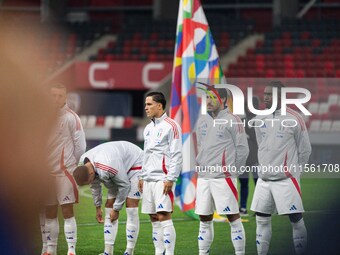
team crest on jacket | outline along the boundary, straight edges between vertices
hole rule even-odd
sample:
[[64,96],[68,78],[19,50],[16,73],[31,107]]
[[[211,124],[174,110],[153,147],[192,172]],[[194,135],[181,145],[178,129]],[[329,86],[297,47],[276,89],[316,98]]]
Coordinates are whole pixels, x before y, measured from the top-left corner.
[[162,135],[163,129],[160,129],[157,134],[157,138],[160,138]]

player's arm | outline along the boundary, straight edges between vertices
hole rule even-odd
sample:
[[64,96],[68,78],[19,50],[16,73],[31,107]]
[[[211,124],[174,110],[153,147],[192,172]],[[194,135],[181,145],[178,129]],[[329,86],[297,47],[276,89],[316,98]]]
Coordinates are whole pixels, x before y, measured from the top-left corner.
[[82,154],[84,154],[86,149],[86,143],[85,134],[79,118],[77,115],[76,118],[72,118],[72,120],[70,124],[71,126],[71,132],[74,145],[74,155],[77,161],[78,161]]
[[149,124],[144,130],[143,134],[144,138],[144,143],[143,160],[142,169],[138,178],[139,178],[139,185],[138,185],[141,192],[142,192],[143,180],[146,174],[145,165],[146,165],[144,161],[145,159],[145,151],[147,147],[146,144],[146,139],[147,141],[146,135],[149,131]]
[[250,120],[251,125],[253,125],[254,126],[255,136],[258,147],[260,147],[260,145],[262,141],[262,136],[259,126],[258,128],[258,123],[255,123],[257,122],[253,119]]
[[[235,160],[235,164],[237,171],[240,171],[241,166],[245,166],[247,158],[249,154],[249,148],[247,138],[244,127],[242,124],[235,124],[230,127],[230,131],[232,135],[232,138],[234,143],[236,155]],[[241,123],[241,120],[237,117],[235,117],[235,122],[240,123]]]
[[90,188],[92,195],[95,207],[101,207],[102,203],[102,188],[101,183],[97,177],[90,185]]
[[102,188],[101,183],[97,177],[90,185],[90,188],[92,195],[95,207],[96,207],[96,218],[99,223],[103,223],[102,210],[101,211],[102,199]]
[[310,141],[306,126],[304,122],[298,122],[299,124],[295,127],[295,131],[294,136],[296,143],[297,147],[298,159],[298,163],[301,167],[308,163],[309,158],[312,150]]
[[170,158],[168,173],[166,177],[166,180],[172,182],[176,182],[177,179],[182,169],[182,134],[180,126],[176,123],[177,130],[175,131],[172,127],[168,136],[169,150],[169,160]]
[[[118,173],[114,175],[112,174],[110,174],[110,178],[113,183],[117,188],[118,190],[116,198],[113,206],[113,210],[118,212],[119,211],[121,210],[128,195],[130,188],[131,185],[127,175],[126,171],[122,170],[118,170]],[[124,169],[122,168],[121,168],[119,169]]]
[[197,151],[200,151],[202,138],[201,133],[200,122],[201,122],[199,118],[196,124],[195,133],[195,134],[197,145]]

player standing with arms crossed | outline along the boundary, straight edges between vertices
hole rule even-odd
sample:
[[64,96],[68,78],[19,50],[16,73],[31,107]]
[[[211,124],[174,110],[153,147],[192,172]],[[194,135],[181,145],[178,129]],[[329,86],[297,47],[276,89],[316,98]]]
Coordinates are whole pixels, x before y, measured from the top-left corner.
[[[230,223],[231,231],[231,237],[234,248],[237,255],[245,255],[245,231],[240,217],[238,203],[237,176],[240,172],[240,167],[244,166],[249,152],[247,140],[244,128],[241,122],[240,118],[230,113],[226,107],[226,104],[228,95],[226,89],[215,89],[212,87],[207,90],[211,92],[207,97],[207,110],[208,114],[201,116],[198,121],[196,127],[198,149],[197,162],[199,167],[196,194],[196,204],[195,213],[199,215],[200,219],[200,223],[198,241],[199,255],[208,254],[214,237],[213,218],[214,208],[219,215],[226,215]],[[216,166],[224,167],[222,171],[212,171],[208,168]],[[222,119],[229,124],[214,124],[214,119]]]
[[60,204],[64,220],[64,230],[66,239],[68,246],[68,251],[67,255],[76,255],[77,227],[73,209],[73,204],[78,202],[78,191],[77,186],[73,178],[72,173],[76,167],[81,155],[85,152],[86,146],[85,134],[78,115],[70,109],[66,103],[67,95],[67,91],[65,86],[61,84],[56,84],[50,87],[50,94],[57,111],[59,111],[59,117],[55,131],[55,135],[50,140],[49,162],[52,167],[51,175],[55,182],[56,194],[49,196],[45,212],[47,218],[41,217],[42,232],[43,240],[43,255],[57,255],[57,246],[59,231],[59,225],[57,216],[58,208]]
[[[251,209],[256,212],[256,237],[257,251],[259,255],[264,255],[268,253],[272,230],[271,227],[271,214],[276,212],[280,215],[288,215],[292,225],[293,231],[293,241],[295,250],[297,254],[303,254],[306,248],[307,242],[307,233],[302,214],[304,211],[299,180],[300,178],[300,167],[305,165],[308,161],[311,151],[311,147],[306,126],[300,114],[289,108],[288,107],[286,115],[282,115],[281,110],[281,90],[284,85],[279,81],[273,81],[264,89],[264,103],[268,109],[272,107],[273,99],[273,88],[278,89],[278,106],[273,114],[262,116],[258,116],[255,118],[264,121],[255,121],[255,129],[258,146],[258,157],[260,166],[259,171],[259,178],[255,188]],[[281,120],[271,122],[265,121],[265,119],[272,119]],[[277,167],[273,170],[268,169],[270,166]],[[263,167],[268,167],[265,172]],[[285,126],[282,125],[283,121],[285,122]]]
[[[143,151],[137,146],[129,142],[121,141],[103,143],[86,152],[81,158],[78,166],[74,172],[74,178],[79,186],[90,184],[96,210],[96,218],[99,223],[104,223],[104,233],[105,249],[103,255],[113,255],[115,241],[118,229],[118,221],[119,213],[126,200],[126,209],[127,215],[126,232],[127,246],[124,255],[133,255],[139,232],[139,225],[138,206],[141,196],[138,190],[138,178],[142,169]],[[102,191],[101,182],[108,189],[107,200],[105,206],[105,221],[103,218],[101,206],[102,204]]]
[[156,255],[162,255],[164,251],[166,255],[173,255],[175,248],[176,234],[171,217],[173,206],[174,195],[172,189],[180,173],[182,166],[182,135],[180,126],[165,113],[166,101],[164,95],[159,92],[152,92],[147,94],[145,101],[145,110],[147,115],[152,121],[147,125],[144,131],[144,158],[141,178],[139,182],[139,188],[142,193],[142,213],[150,215],[152,225],[153,239]]

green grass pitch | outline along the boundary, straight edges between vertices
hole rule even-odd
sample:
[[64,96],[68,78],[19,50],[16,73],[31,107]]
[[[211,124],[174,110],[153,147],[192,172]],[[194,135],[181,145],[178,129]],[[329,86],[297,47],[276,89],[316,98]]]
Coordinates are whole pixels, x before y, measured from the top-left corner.
[[[323,217],[330,219],[335,224],[331,224],[334,228],[339,226],[339,221],[335,212],[332,212],[332,206],[336,200],[331,194],[340,194],[340,179],[301,179],[302,187],[303,199],[306,212],[304,217],[308,233],[314,227],[313,223]],[[75,207],[76,218],[78,225],[78,232],[77,255],[95,255],[103,252],[104,241],[103,240],[103,225],[96,223],[95,216],[95,209],[91,198],[80,196],[80,203]],[[175,254],[181,255],[198,254],[197,238],[199,222],[188,217],[176,207],[173,216],[175,226],[177,234],[176,249]],[[271,244],[269,252],[271,255],[276,254],[294,254],[291,225],[287,217],[275,215],[272,220],[272,229],[273,231]],[[230,236],[230,228],[228,223],[222,222],[214,222],[215,234],[214,240],[211,250],[211,255],[234,254]],[[135,251],[135,255],[147,255],[154,254],[154,249],[151,238],[151,225],[148,220],[148,216],[140,214],[141,223],[139,237]],[[249,217],[243,217],[249,222],[244,222],[246,234],[246,254],[256,254],[255,235],[256,224],[255,217],[251,216],[251,211]],[[120,216],[120,222],[115,247],[115,254],[123,254],[125,249],[126,242],[125,235],[125,222],[126,220],[125,209],[123,209]],[[58,255],[64,255],[67,251],[67,245],[65,241],[63,230],[63,220],[60,218],[60,232],[58,250]],[[252,179],[249,180],[250,190],[250,194],[248,200],[248,208],[250,207],[254,186]],[[40,234],[37,230],[37,243],[35,244],[38,255],[39,253],[41,244],[39,238]],[[89,188],[85,187],[81,191],[90,194]],[[308,242],[313,242],[320,241],[309,237]]]

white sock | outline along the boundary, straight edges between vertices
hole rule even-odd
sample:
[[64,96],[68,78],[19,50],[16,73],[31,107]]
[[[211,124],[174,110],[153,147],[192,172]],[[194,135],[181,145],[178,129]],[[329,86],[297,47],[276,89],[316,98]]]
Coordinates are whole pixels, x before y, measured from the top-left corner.
[[154,222],[150,222],[152,223],[152,236],[155,249],[155,254],[158,255],[163,255],[164,250],[165,250],[164,246],[163,237],[163,229],[161,223],[158,221]]
[[113,208],[105,208],[105,212],[104,231],[105,251],[104,252],[105,255],[113,255],[114,247],[114,245],[118,229],[118,220],[111,222],[110,217],[110,213],[112,209]]
[[174,254],[176,238],[176,234],[172,219],[168,219],[170,220],[163,221],[162,220],[161,225],[163,229],[163,234],[165,251],[165,255],[172,255]]
[[75,217],[70,217],[72,218],[65,219],[64,222],[64,230],[65,236],[68,246],[68,255],[72,254],[74,255],[76,254],[75,251],[77,240],[77,226],[76,222]]
[[301,255],[299,254],[304,254],[305,251],[307,246],[307,231],[303,219],[301,219],[301,220],[295,223],[292,223],[293,231],[293,241],[296,254]]
[[231,237],[233,245],[235,250],[235,254],[238,255],[244,255],[245,253],[245,245],[246,239],[244,227],[242,223],[241,218],[237,219],[232,222],[230,222],[231,232]]
[[257,224],[256,231],[256,239],[257,249],[258,255],[266,255],[268,252],[271,239],[272,232],[271,221],[271,217],[268,217],[256,216],[256,226]]
[[214,228],[213,221],[200,221],[200,223],[198,239],[199,255],[205,254],[209,254],[211,245],[213,241],[214,237]]
[[45,231],[45,213],[43,212],[41,212],[39,216],[40,224],[42,239],[42,249],[41,254],[43,254],[47,252],[47,237]]
[[46,218],[45,223],[45,230],[47,241],[47,253],[51,254],[52,255],[57,255],[57,247],[59,231],[59,225],[58,218],[50,219]]
[[135,247],[138,238],[139,230],[139,222],[138,207],[136,208],[126,208],[127,216],[126,230],[127,244],[127,251],[129,254],[129,255],[133,254],[133,251]]

